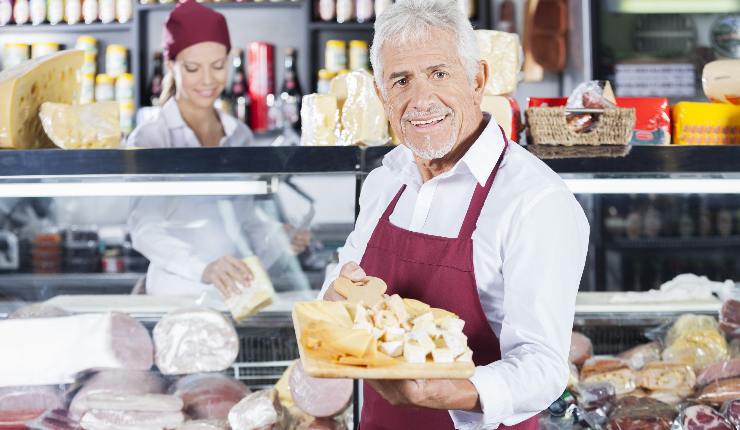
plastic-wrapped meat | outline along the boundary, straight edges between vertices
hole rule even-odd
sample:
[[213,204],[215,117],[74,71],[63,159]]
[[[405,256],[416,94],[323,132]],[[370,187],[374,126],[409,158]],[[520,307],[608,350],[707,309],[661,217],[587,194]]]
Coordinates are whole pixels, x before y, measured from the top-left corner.
[[101,368],[117,368],[147,370],[152,366],[153,352],[151,337],[143,325],[126,314],[118,313],[89,314],[52,318],[11,319],[0,321],[0,338],[3,342],[2,347],[4,351],[13,351],[13,354],[0,354],[0,386],[43,385],[67,384],[73,382],[75,374],[86,369]]
[[203,372],[221,371],[226,369],[234,363],[239,350],[239,344],[236,331],[232,323],[220,313],[206,308],[196,308],[173,311],[166,315],[158,322],[153,331],[153,336],[155,348],[155,362],[160,371],[164,374],[187,374]]
[[277,430],[282,428],[284,414],[282,408],[279,403],[276,391],[273,388],[252,393],[232,408],[228,416],[228,420],[232,430],[254,430],[273,429]]
[[725,301],[722,306],[720,313],[720,328],[728,337],[732,339],[740,337],[740,301],[731,299]]
[[192,421],[187,421],[179,426],[178,426],[176,430],[231,430],[227,421],[217,420],[194,420]]
[[726,402],[722,409],[723,415],[736,429],[740,429],[740,399],[737,399]]
[[686,408],[682,413],[683,430],[733,430],[733,428],[727,420],[718,412],[709,406],[703,405],[695,405]]
[[638,384],[643,388],[655,391],[669,391],[681,395],[686,396],[692,392],[696,382],[696,376],[692,369],[687,365],[675,363],[667,363],[655,362],[647,365],[638,373]]
[[648,398],[639,398],[632,396],[627,396],[617,401],[613,410],[609,417],[609,421],[607,425],[607,430],[670,430],[672,422],[676,416],[677,412],[674,407],[654,399]]
[[183,407],[183,401],[177,396],[162,394],[133,394],[111,393],[93,393],[88,396],[87,400],[87,404],[90,409],[126,411],[173,412],[181,411]]
[[78,430],[81,428],[78,422],[69,417],[68,412],[62,409],[54,409],[46,412],[42,415],[32,421],[27,422],[26,425],[30,430]]
[[353,392],[353,384],[351,379],[344,379],[314,378],[305,373],[301,361],[298,360],[292,370],[289,381],[290,391],[296,406],[313,417],[330,417],[341,413],[351,401]]
[[637,377],[634,371],[623,360],[612,357],[594,357],[586,361],[581,371],[581,382],[585,383],[606,382],[611,383],[614,387],[617,395],[622,395],[627,394],[633,391],[637,388]]
[[18,308],[8,315],[8,319],[20,319],[43,318],[50,318],[67,316],[72,315],[63,309],[42,303],[32,303]]
[[581,408],[587,411],[599,408],[609,404],[616,400],[616,394],[614,386],[608,382],[595,382],[591,383],[585,383],[578,385],[577,390],[578,394],[578,403]]
[[647,393],[647,397],[663,402],[670,405],[677,405],[683,401],[691,393],[683,392],[679,392],[668,390],[660,391],[662,390],[650,391],[652,392]]
[[83,430],[162,430],[175,428],[184,422],[184,414],[180,412],[123,411],[93,409],[85,413],[80,423]]
[[720,331],[717,321],[712,317],[704,315],[698,315],[686,314],[679,318],[669,331],[667,338],[667,347],[662,354],[663,361],[689,364],[697,373],[710,364],[730,359],[726,340]]
[[573,331],[571,339],[569,357],[569,361],[579,367],[583,365],[586,360],[592,357],[593,353],[593,346],[591,340],[583,334]]
[[717,406],[721,405],[726,401],[732,400],[740,398],[740,378],[729,378],[711,383],[703,388],[698,398],[699,402],[708,403]]
[[661,353],[660,346],[655,342],[651,342],[645,344],[639,345],[618,355],[618,357],[628,362],[629,365],[632,369],[639,370],[649,363],[653,362],[660,361],[661,357]]
[[64,408],[64,401],[63,394],[58,386],[30,386],[28,387],[14,387],[0,388],[0,429],[22,427],[23,423],[38,417],[43,414],[46,410]]
[[699,375],[697,382],[699,386],[704,386],[710,383],[723,379],[738,377],[740,376],[740,357],[733,359],[713,364],[705,368]]
[[152,372],[114,369],[103,370],[94,374],[82,383],[82,387],[75,395],[69,407],[70,415],[75,419],[80,419],[90,408],[88,400],[91,395],[102,394],[162,394],[165,390],[165,381],[158,375]]
[[219,373],[207,373],[190,375],[180,378],[170,390],[184,401],[184,412],[191,418],[197,420],[215,419],[220,420],[227,420],[229,411],[235,405],[250,393],[249,388],[242,383]]

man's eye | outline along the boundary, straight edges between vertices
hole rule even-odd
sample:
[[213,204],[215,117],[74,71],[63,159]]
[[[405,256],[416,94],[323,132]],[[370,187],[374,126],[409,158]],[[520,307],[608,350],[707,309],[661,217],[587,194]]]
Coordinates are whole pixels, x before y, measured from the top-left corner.
[[448,75],[448,73],[443,71],[438,71],[434,73],[434,78],[437,79],[443,79],[447,77]]
[[402,78],[396,81],[395,80],[394,86],[396,86],[397,85],[402,87],[407,85],[408,81],[406,78]]

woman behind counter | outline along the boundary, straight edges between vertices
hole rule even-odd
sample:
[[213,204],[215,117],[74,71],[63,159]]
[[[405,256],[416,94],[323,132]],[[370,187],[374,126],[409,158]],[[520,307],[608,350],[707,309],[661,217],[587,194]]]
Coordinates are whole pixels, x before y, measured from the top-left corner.
[[[129,221],[134,247],[151,261],[146,282],[147,293],[157,295],[199,295],[214,286],[224,295],[235,293],[242,286],[248,286],[252,275],[240,257],[246,257],[225,229],[224,204],[233,213],[242,215],[240,228],[252,253],[260,256],[270,272],[272,263],[283,261],[279,271],[301,272],[293,258],[286,261],[284,253],[300,252],[308,245],[309,232],[299,232],[289,241],[282,226],[258,208],[253,198],[193,197],[173,198],[140,198],[133,201]],[[128,138],[127,146],[139,148],[214,147],[246,146],[252,144],[253,136],[248,127],[233,117],[215,109],[214,104],[224,89],[227,79],[228,54],[231,48],[228,26],[223,15],[191,0],[177,5],[165,22],[163,33],[164,54],[167,70],[160,100],[162,107],[157,117],[137,127]],[[292,276],[291,289],[308,289],[304,276]]]

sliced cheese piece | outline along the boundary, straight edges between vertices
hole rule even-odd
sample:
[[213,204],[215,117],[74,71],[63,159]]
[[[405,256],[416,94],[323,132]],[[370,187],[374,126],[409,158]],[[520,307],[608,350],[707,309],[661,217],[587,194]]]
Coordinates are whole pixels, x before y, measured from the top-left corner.
[[346,308],[342,302],[316,301],[309,302],[299,302],[294,305],[294,310],[298,318],[303,321],[323,321],[338,325],[340,327],[350,328],[354,325]]
[[431,338],[424,330],[414,329],[406,335],[406,341],[419,345],[423,350],[427,353],[431,352],[435,347],[435,343]]
[[105,102],[80,105],[73,105],[60,103],[44,102],[40,107],[39,117],[44,130],[53,143],[60,148],[67,149],[100,148],[116,148],[120,146],[121,140],[121,130],[119,116],[119,104],[115,102]]
[[84,51],[69,50],[52,54],[25,62],[0,73],[0,147],[21,149],[53,147],[52,143],[43,130],[38,114],[40,106],[45,102],[53,102],[70,104],[79,99],[80,87],[80,72],[84,59]]
[[429,352],[423,348],[415,342],[411,341],[405,341],[403,347],[403,356],[405,360],[409,363],[426,363],[426,357]]
[[473,351],[468,348],[466,348],[466,349],[462,354],[458,355],[455,359],[456,362],[471,362],[473,361],[472,356],[473,358]]
[[451,363],[455,361],[455,358],[451,350],[447,348],[436,348],[432,350],[432,358],[435,363]]
[[249,287],[241,289],[240,293],[227,298],[225,303],[235,321],[239,322],[257,313],[266,306],[272,304],[275,293],[273,285],[270,278],[261,261],[258,256],[250,256],[242,260],[252,273],[253,277]]
[[398,320],[401,322],[407,321],[409,319],[409,315],[405,305],[402,298],[398,294],[394,294],[388,298],[387,302],[388,306],[393,312]]
[[392,311],[388,310],[381,310],[376,313],[374,320],[375,326],[381,328],[385,329],[390,328],[400,327],[400,323]]
[[405,298],[403,300],[407,310],[410,318],[414,318],[425,313],[429,312],[431,308],[430,306],[418,300]]
[[424,324],[429,323],[434,323],[434,318],[432,312],[427,312],[417,317],[412,320],[412,324],[415,326]]
[[446,347],[450,349],[456,357],[464,352],[467,348],[467,338],[464,334],[458,333],[447,332],[443,332],[442,336],[446,345]]
[[441,336],[442,332],[434,322],[426,321],[421,323],[414,326],[414,330],[421,330],[427,333],[431,338],[435,339]]
[[447,331],[454,333],[463,333],[465,323],[462,319],[455,317],[448,317],[440,320],[439,325],[442,330]]
[[399,341],[403,341],[406,330],[400,327],[389,327],[385,329],[382,340],[386,342]]
[[380,342],[380,350],[384,353],[392,357],[398,357],[403,355],[403,351],[404,341],[392,341],[390,342]]

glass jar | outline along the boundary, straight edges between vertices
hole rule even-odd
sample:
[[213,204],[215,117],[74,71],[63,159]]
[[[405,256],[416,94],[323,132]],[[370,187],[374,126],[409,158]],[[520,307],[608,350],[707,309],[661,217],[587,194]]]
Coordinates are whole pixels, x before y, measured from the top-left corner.
[[13,16],[14,20],[17,25],[21,25],[25,24],[29,21],[30,17],[30,9],[29,0],[16,0],[13,9]]
[[37,58],[54,53],[58,51],[60,46],[59,43],[53,42],[37,42],[32,44],[31,53],[31,58]]
[[133,100],[124,100],[119,102],[120,114],[120,121],[121,131],[126,134],[130,134],[133,130],[135,111],[135,105]]
[[82,69],[82,73],[89,73],[94,76],[97,72],[97,56],[93,53],[85,52],[83,64]]
[[11,0],[0,0],[0,26],[5,26],[12,22],[13,16],[13,4]]
[[94,73],[84,73],[81,80],[80,99],[80,103],[83,104],[92,103],[95,98],[95,77]]
[[78,37],[75,45],[75,49],[82,50],[86,53],[97,54],[97,40],[95,37],[87,35],[83,35]]
[[353,40],[350,42],[349,57],[349,69],[352,70],[368,70],[368,43],[363,40]]
[[133,100],[134,96],[134,81],[132,73],[123,73],[116,79],[115,90],[115,100],[120,101]]
[[342,40],[330,40],[326,42],[325,53],[325,68],[332,72],[338,72],[347,67],[347,56],[346,52],[347,46],[346,42]]
[[27,44],[19,43],[9,43],[4,46],[3,65],[4,69],[9,69],[7,68],[13,67],[26,61],[29,59],[29,47]]
[[106,48],[106,73],[113,78],[115,78],[128,71],[127,56],[127,49],[124,45],[112,44]]
[[114,101],[114,78],[106,74],[98,74],[95,80],[95,102]]
[[320,69],[318,73],[317,92],[320,94],[327,94],[329,91],[331,81],[337,73],[324,69]]

